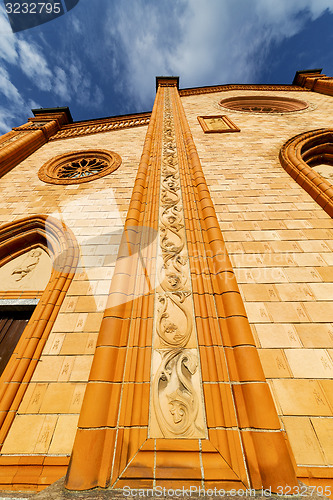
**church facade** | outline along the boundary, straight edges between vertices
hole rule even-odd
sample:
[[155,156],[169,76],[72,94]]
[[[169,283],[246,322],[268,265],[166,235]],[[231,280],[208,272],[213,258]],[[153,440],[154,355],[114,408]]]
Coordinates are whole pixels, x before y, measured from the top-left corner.
[[279,494],[299,493],[299,480],[329,497],[333,490],[333,79],[316,70],[298,71],[292,85],[224,85],[180,90],[178,77],[156,77],[156,99],[152,112],[73,123],[69,108],[38,109],[27,123],[0,137],[0,444],[0,489],[40,491],[65,475],[65,488],[75,491],[96,488],[210,488],[242,490],[268,488]]

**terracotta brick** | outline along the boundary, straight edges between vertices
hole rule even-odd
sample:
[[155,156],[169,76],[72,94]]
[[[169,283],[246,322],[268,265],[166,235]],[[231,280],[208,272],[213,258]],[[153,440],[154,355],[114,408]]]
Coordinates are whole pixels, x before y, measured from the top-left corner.
[[141,479],[151,479],[154,475],[154,464],[155,454],[153,450],[140,450],[133,460],[131,462],[129,466],[125,471],[122,477],[126,479],[134,478],[139,479],[138,485],[139,483],[141,486]]
[[317,419],[312,419],[305,417],[284,417],[283,422],[297,463],[305,465],[327,465],[317,437],[312,425],[311,426],[311,421]]
[[323,282],[332,282],[333,280],[333,269],[332,267],[324,266],[322,267],[320,267],[316,268],[317,273],[321,276]]
[[326,301],[322,301],[320,302],[312,303],[308,303],[304,304],[304,308],[310,318],[314,322],[333,322],[333,309],[330,302]]
[[[288,361],[284,352],[282,349],[260,349],[258,353],[261,361],[266,378],[288,378],[293,376],[292,372],[289,366]],[[288,353],[289,349],[285,351]]]
[[56,415],[47,416],[43,415],[18,415],[11,428],[3,448],[4,453],[12,454],[37,453],[47,453],[53,434],[57,419]]
[[50,383],[47,387],[44,397],[42,399],[40,408],[39,413],[68,413],[72,400],[75,388],[75,384],[57,383]]
[[72,450],[73,445],[77,429],[77,425],[79,416],[77,415],[61,415],[58,420],[54,432],[52,440],[50,445],[49,452],[51,454],[70,454]]
[[136,384],[124,385],[122,398],[121,409],[119,420],[119,425],[124,426],[143,426],[148,424],[149,398],[149,383],[143,383],[141,384]]
[[[199,451],[177,451],[172,450],[168,451],[158,451],[156,454],[156,477],[159,479],[179,479],[179,476],[184,479],[188,479],[197,480],[201,479],[201,473]],[[186,450],[186,443],[185,448]]]
[[232,389],[233,391],[239,422],[239,426],[243,428],[276,429],[280,428],[279,420],[275,410],[268,385],[265,383],[247,383],[249,384],[234,385]]
[[323,391],[326,398],[329,403],[330,406],[333,410],[333,381],[331,380],[327,380],[322,379],[324,380],[320,380],[319,384]]
[[307,303],[303,304],[299,303],[285,302],[278,302],[274,303],[270,303],[266,304],[268,312],[274,323],[283,323],[306,322],[310,320],[307,314]]
[[[94,382],[91,382],[87,385],[85,397],[85,403],[80,414],[79,427],[91,428],[95,426],[95,428],[108,426],[115,427],[118,418],[121,388],[120,384],[110,384]],[[112,401],[112,405],[110,405],[110,401]]]
[[[333,414],[326,397],[318,381],[297,379],[282,379],[280,380],[274,380],[272,383],[273,387],[282,409],[283,415],[305,415],[314,416],[318,415],[327,416],[332,416]],[[306,398],[302,397],[304,393],[308,394]]]
[[287,358],[291,369],[296,378],[308,378],[313,379],[328,378],[332,378],[333,374],[333,361],[324,349],[287,349],[285,352]]
[[259,338],[260,342],[262,348],[297,347],[301,347],[302,344],[297,333],[297,326],[286,324],[256,324],[256,331]]
[[319,323],[315,323],[311,324],[304,324],[294,325],[302,342],[305,347],[333,347],[333,328],[331,324]]
[[207,384],[203,383],[208,427],[233,427],[236,423],[236,418],[234,413],[232,393],[228,384]]
[[202,454],[202,459],[204,471],[204,476],[206,481],[212,480],[217,481],[235,481],[239,480],[238,476],[231,468],[221,456],[219,453],[206,453],[208,452]]
[[[278,403],[289,419],[312,418],[312,425],[323,422],[321,430],[317,424],[317,436],[328,431],[326,425],[333,410],[331,380],[322,378],[325,369],[321,357],[328,365],[332,357],[323,349],[332,347],[330,288],[331,279],[332,223],[327,214],[283,169],[277,156],[282,143],[304,130],[322,126],[332,113],[331,98],[314,92],[269,91],[276,95],[297,96],[311,101],[311,109],[293,115],[291,120],[285,115],[243,113],[230,111],[230,116],[242,130],[242,134],[230,134],[227,141],[217,134],[204,135],[197,122],[198,108],[212,114],[223,97],[244,94],[244,90],[230,89],[181,98],[193,137],[203,164],[204,178],[201,172],[192,172],[209,230],[201,234],[205,243],[213,238],[212,247],[218,256],[220,242],[214,239],[220,235],[209,200],[210,194],[235,267],[250,318],[263,349],[261,356],[266,373],[276,377],[282,362],[289,361],[294,375],[303,378],[294,380],[283,378],[272,383]],[[36,413],[40,410],[43,388],[80,381],[75,387],[72,398],[64,391],[62,402],[64,408],[47,393],[45,405],[50,409],[77,413],[82,402],[83,388],[88,377],[89,355],[93,355],[96,338],[102,321],[104,305],[114,270],[114,260],[130,199],[146,133],[146,126],[48,142],[0,179],[0,186],[3,197],[0,206],[0,222],[36,214],[36,205],[47,215],[63,210],[65,221],[79,239],[88,239],[87,244],[82,246],[82,262],[54,325],[30,386],[3,448],[14,442],[11,434],[20,418],[42,417]],[[201,349],[204,384],[211,413],[208,419],[224,426],[225,412],[233,408],[232,399],[220,389],[228,378],[222,358],[221,346],[254,345],[245,317],[233,316],[223,321],[226,307],[221,306],[219,326],[217,325],[215,305],[209,298],[195,303],[207,320],[197,319],[200,344],[209,346]],[[36,176],[36,169],[55,155],[86,148],[100,148],[111,143],[123,160],[122,167],[111,175],[80,187],[44,185]],[[75,467],[72,488],[104,484],[111,473],[109,463],[115,437],[113,430],[100,429],[95,431],[84,430],[85,438],[78,437],[79,472]],[[129,381],[123,393],[122,422],[128,425],[148,423],[149,391],[149,358],[136,356],[138,349],[133,349],[128,370]],[[88,414],[82,413],[86,425],[117,425],[122,370],[118,365],[117,384],[111,385],[109,375],[88,394]],[[282,446],[280,437],[255,433],[244,439],[246,460],[254,483],[259,489],[266,479],[260,477],[260,461],[275,480],[277,468],[274,464],[275,450]],[[117,329],[111,340],[118,339],[118,344],[109,343],[110,347],[133,345],[140,348],[152,345],[151,336],[154,324],[151,310],[140,301],[120,309],[129,318],[134,306],[137,319],[121,339]],[[137,429],[126,431],[116,462],[125,467],[144,440]],[[142,484],[152,485],[145,475],[151,474],[153,451],[148,449],[146,458],[133,463],[132,473],[142,477]],[[31,425],[37,435],[43,428],[39,451],[46,448],[54,414],[47,423],[36,420]],[[54,436],[73,427],[64,425],[65,419],[78,417],[67,413],[58,418]],[[202,468],[217,476],[221,471],[206,458]],[[194,471],[198,470],[197,460],[187,449]],[[91,451],[87,457],[81,445],[86,439]],[[137,221],[141,210],[131,210],[131,220]],[[21,442],[28,455],[35,444]],[[110,357],[106,356],[103,372],[110,369]],[[47,467],[42,481],[48,481],[52,474]],[[326,460],[331,451],[320,442]],[[134,380],[147,383],[135,385],[135,394],[130,386]],[[202,243],[190,242],[193,248],[203,249]],[[137,182],[144,191],[145,175]],[[195,206],[194,197],[187,200],[188,207]],[[134,273],[130,277],[125,287],[136,280]],[[222,409],[215,413],[217,401],[222,402]],[[217,283],[212,280],[213,292],[218,293]],[[205,178],[208,185],[198,189]],[[136,198],[131,208],[138,207]],[[174,484],[165,477],[165,484]],[[208,379],[216,384],[205,384]],[[283,376],[290,372],[287,366]],[[87,342],[92,342],[87,352]]]

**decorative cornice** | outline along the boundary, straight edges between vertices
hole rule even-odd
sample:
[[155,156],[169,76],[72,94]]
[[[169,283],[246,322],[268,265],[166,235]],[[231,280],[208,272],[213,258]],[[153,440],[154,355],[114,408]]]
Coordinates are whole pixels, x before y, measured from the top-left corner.
[[[16,131],[23,131],[28,132],[32,130],[39,130],[41,129],[48,124],[50,120],[45,119],[47,120],[42,121],[31,118],[29,118],[27,123],[23,125],[18,127],[15,127],[11,130]],[[59,127],[60,129],[60,124]]]
[[228,85],[223,85],[204,87],[193,88],[183,89],[178,92],[181,97],[187,96],[196,95],[219,92],[225,91],[240,90],[273,91],[309,91],[307,89],[293,85],[257,85],[251,84],[247,85],[233,84],[226,84]]
[[168,76],[162,77],[164,76],[160,76],[156,77],[156,89],[157,91],[158,87],[177,87],[178,90],[179,88],[179,76]]
[[[96,120],[91,120],[83,122],[66,125],[58,132],[48,140],[50,141],[71,138],[122,129],[140,126],[145,126],[149,124],[151,112],[137,114],[124,116],[125,117],[114,117]],[[232,90],[241,90],[294,91],[308,91],[308,89],[291,85],[219,85],[221,86],[203,87],[184,89],[179,91],[179,96],[197,95]],[[157,82],[159,86],[177,86],[177,81],[176,77],[171,78],[158,77]]]
[[88,135],[122,129],[148,125],[151,117],[151,112],[129,115],[122,117],[115,117],[76,123],[64,126],[57,134],[50,138],[50,141]]
[[[114,117],[102,119],[85,121],[86,122],[75,123],[63,126],[62,129],[49,139],[50,141],[71,138],[122,129],[148,125],[151,117],[151,111],[146,113],[134,114],[121,117]],[[292,85],[224,85],[183,89],[178,92],[180,96],[198,95],[202,94],[233,90],[246,90],[269,91],[309,91],[309,89]],[[171,78],[158,77],[157,82],[159,86],[177,86],[177,80],[175,77]]]
[[294,79],[294,83],[299,85],[310,91],[317,92],[326,95],[333,96],[333,78],[321,73],[321,69],[316,69],[314,70],[308,70],[297,72]]

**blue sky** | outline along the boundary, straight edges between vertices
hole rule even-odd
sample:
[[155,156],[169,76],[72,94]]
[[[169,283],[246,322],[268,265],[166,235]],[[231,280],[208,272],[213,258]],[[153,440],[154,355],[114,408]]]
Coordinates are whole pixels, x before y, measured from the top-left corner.
[[48,23],[16,34],[12,33],[2,4],[0,0],[0,133],[4,133],[13,127],[24,123],[31,114],[31,108],[69,106],[74,121],[151,110],[154,98],[156,75],[180,75],[180,88],[229,83],[291,83],[296,70],[322,67],[325,74],[333,77],[333,0],[80,0],[78,5],[65,15]]

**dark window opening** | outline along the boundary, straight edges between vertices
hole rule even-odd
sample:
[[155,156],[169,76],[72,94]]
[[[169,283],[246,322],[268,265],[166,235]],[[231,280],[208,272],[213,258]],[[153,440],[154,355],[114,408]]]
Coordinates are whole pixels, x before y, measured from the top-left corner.
[[0,375],[2,374],[10,358],[13,353],[18,342],[31,316],[35,306],[5,307],[1,306],[0,309]]

